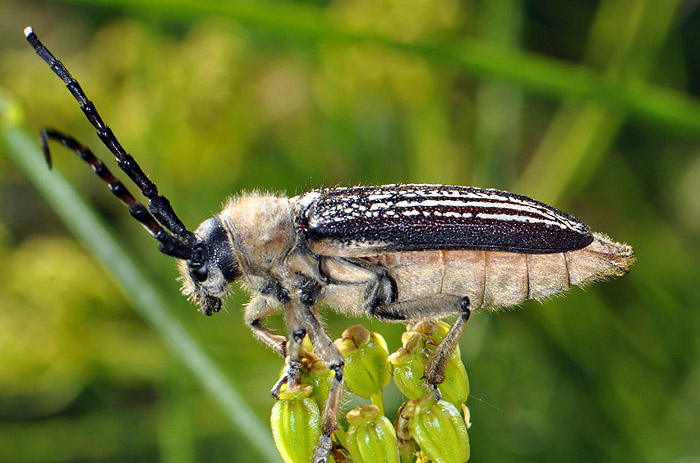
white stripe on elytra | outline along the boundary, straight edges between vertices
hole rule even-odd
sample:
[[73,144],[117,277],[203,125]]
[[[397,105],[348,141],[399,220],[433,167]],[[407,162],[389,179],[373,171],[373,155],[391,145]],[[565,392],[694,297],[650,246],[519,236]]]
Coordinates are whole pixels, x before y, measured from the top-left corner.
[[550,225],[556,226],[563,229],[569,228],[564,224],[560,222],[537,218],[517,215],[499,214],[477,213],[476,218],[479,219],[488,219],[502,221],[512,221],[528,223],[542,223]]
[[428,199],[421,201],[407,201],[403,200],[398,202],[394,205],[383,203],[373,204],[371,209],[395,207],[398,208],[421,207],[471,207],[487,209],[491,208],[502,209],[507,209],[522,212],[529,212],[550,220],[560,220],[564,222],[570,222],[562,217],[553,213],[550,210],[541,208],[536,205],[524,205],[502,202],[467,201],[451,200],[439,200]]
[[[454,189],[445,189],[439,190],[435,188],[440,185],[420,184],[406,186],[418,188],[415,190],[421,197],[429,197],[434,196],[461,199],[492,200],[501,203],[501,207],[517,210],[516,206],[504,206],[509,203],[521,205],[527,208],[533,208],[541,215],[556,221],[560,221],[567,224],[570,229],[583,232],[587,231],[586,227],[577,221],[569,219],[566,215],[560,214],[548,207],[539,204],[527,198],[521,198],[507,192],[503,192],[499,190],[487,189],[460,190]],[[489,206],[482,203],[476,207],[498,207],[496,204]],[[532,212],[536,212],[532,209],[522,209]]]

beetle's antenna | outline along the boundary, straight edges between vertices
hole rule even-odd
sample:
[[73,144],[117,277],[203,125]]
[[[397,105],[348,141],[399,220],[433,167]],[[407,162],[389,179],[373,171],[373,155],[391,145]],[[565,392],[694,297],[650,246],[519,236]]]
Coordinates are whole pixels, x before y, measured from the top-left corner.
[[192,253],[192,249],[164,229],[142,203],[137,201],[127,189],[122,182],[115,178],[103,162],[96,157],[89,148],[84,146],[74,138],[59,131],[51,129],[43,129],[40,134],[41,147],[48,160],[49,158],[48,143],[49,139],[56,140],[69,149],[73,150],[78,156],[90,165],[94,173],[98,175],[108,186],[111,192],[128,207],[132,217],[142,224],[159,243],[159,250],[167,255],[183,259],[189,258]]
[[[71,75],[63,64],[41,43],[31,27],[26,27],[24,31],[27,40],[37,53],[63,81],[68,89],[79,104],[81,109],[89,121],[97,130],[97,135],[103,143],[114,155],[120,168],[133,182],[149,200],[148,210],[156,220],[181,240],[181,244],[186,248],[192,249],[195,239],[193,233],[187,230],[185,226],[175,213],[168,199],[160,194],[156,186],[146,175],[132,156],[127,153],[118,141],[113,132],[103,121],[92,101],[89,100],[79,84]],[[51,157],[45,141],[49,138],[57,139],[78,152],[77,147],[83,148],[78,142],[70,146],[64,141],[76,141],[55,131],[46,131],[44,137],[44,152],[50,167]],[[153,235],[154,230],[145,222],[135,217],[150,230]],[[117,196],[131,208],[131,204],[123,197]],[[112,188],[112,183],[98,173],[109,184]],[[154,234],[163,246],[165,244]]]

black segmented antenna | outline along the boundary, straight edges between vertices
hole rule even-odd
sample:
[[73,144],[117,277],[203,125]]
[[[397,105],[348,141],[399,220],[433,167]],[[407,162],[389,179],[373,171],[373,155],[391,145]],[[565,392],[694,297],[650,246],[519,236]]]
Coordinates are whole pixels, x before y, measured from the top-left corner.
[[[103,143],[114,155],[120,168],[141,191],[144,196],[149,199],[148,208],[136,200],[91,151],[73,138],[55,130],[44,129],[41,133],[41,146],[50,168],[51,157],[47,141],[51,139],[58,141],[71,150],[88,163],[99,177],[108,184],[109,188],[123,203],[127,205],[132,216],[142,224],[160,244],[159,248],[164,254],[183,259],[191,258],[195,238],[193,233],[189,231],[175,213],[168,199],[159,194],[157,187],[146,175],[132,156],[127,153],[118,141],[111,129],[104,123],[93,103],[89,100],[79,84],[71,75],[62,63],[54,57],[48,49],[41,43],[31,27],[26,27],[24,31],[27,40],[37,53],[61,79],[79,104],[81,109],[89,121],[97,130],[97,135]],[[170,231],[169,234],[163,227]]]

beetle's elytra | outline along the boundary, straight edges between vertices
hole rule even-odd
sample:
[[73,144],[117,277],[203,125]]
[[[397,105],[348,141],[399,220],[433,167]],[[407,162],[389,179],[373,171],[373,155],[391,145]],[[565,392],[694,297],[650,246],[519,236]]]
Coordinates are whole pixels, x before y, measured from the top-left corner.
[[[424,376],[433,389],[444,380],[444,367],[472,311],[483,307],[495,309],[519,304],[528,299],[542,299],[601,278],[625,274],[634,261],[633,248],[594,232],[578,219],[527,197],[493,189],[425,184],[391,185],[317,190],[291,198],[271,195],[245,194],[232,198],[218,215],[204,221],[193,233],[187,229],[169,203],[120,144],[72,75],[41,43],[30,27],[25,29],[26,38],[38,54],[64,82],[106,146],[115,155],[119,166],[149,200],[148,208],[136,200],[89,149],[61,131],[44,129],[41,133],[42,148],[50,163],[48,140],[57,140],[84,159],[159,243],[160,252],[179,259],[184,291],[207,316],[218,311],[234,280],[252,295],[245,312],[245,321],[258,338],[287,359],[285,374],[272,390],[275,395],[284,382],[299,382],[301,340],[308,335],[316,351],[335,375],[323,416],[322,430],[313,461],[327,462],[342,388],[344,360],[320,323],[316,308],[321,302],[342,313],[365,315],[394,323],[458,316],[448,334],[432,355]],[[288,336],[280,336],[264,325],[263,320],[277,312],[284,312]]]

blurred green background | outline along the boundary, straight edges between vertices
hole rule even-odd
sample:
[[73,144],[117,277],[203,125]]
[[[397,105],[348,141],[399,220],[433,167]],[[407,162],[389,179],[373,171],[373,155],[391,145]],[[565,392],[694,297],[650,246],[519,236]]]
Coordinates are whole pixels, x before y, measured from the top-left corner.
[[[295,2],[130,0],[57,2],[0,0],[0,389],[0,462],[130,461],[135,462],[270,461],[269,393],[283,361],[253,338],[241,321],[246,296],[238,290],[218,316],[203,318],[179,295],[174,262],[158,253],[154,242],[74,154],[54,148],[54,171],[48,174],[33,144],[39,127],[57,127],[90,145],[103,159],[112,161],[64,86],[24,41],[22,30],[28,24],[79,80],[124,145],[137,158],[191,228],[218,210],[226,197],[242,190],[285,191],[289,196],[320,186],[426,181],[503,188],[534,197],[576,215],[591,226],[635,247],[638,261],[629,276],[501,314],[478,313],[471,320],[460,346],[471,380],[472,462],[700,462],[700,99],[700,9],[695,1],[655,0],[529,0],[300,0]],[[113,238],[82,246],[68,228],[86,229],[87,241],[96,236],[79,215],[67,227],[27,177],[39,183],[45,196],[73,210],[52,182],[67,177],[137,264],[134,270],[107,255]],[[402,327],[366,322],[397,348]],[[327,312],[328,329],[333,338],[356,321]],[[237,390],[260,421],[243,415],[234,402]],[[396,390],[386,389],[387,409],[396,409],[401,401]]]

